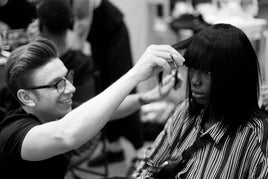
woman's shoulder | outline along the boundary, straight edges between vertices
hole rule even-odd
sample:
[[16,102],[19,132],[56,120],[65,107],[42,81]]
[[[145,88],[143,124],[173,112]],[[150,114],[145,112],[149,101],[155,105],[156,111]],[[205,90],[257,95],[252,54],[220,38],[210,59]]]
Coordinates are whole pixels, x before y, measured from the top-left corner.
[[263,116],[261,117],[255,118],[247,125],[251,130],[253,135],[254,135],[260,146],[262,151],[267,155],[268,155],[268,117]]

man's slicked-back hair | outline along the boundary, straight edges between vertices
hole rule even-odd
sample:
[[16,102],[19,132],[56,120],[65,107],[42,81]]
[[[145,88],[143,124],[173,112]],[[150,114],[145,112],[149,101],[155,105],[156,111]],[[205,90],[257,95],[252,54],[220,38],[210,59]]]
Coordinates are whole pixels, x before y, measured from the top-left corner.
[[[253,117],[259,114],[258,100],[259,94],[260,73],[257,55],[251,43],[243,31],[229,24],[217,24],[209,27],[195,35],[193,37],[190,44],[185,52],[184,56],[186,60],[186,66],[197,69],[202,71],[211,73],[211,89],[210,104],[216,116],[222,117],[225,124],[229,127],[235,130],[239,125],[243,125]],[[196,102],[192,99],[190,86],[188,87],[189,91],[190,107],[190,111],[198,113]]]
[[17,98],[16,94],[19,89],[23,89],[28,87],[32,85],[31,75],[33,71],[46,64],[51,60],[58,57],[58,53],[55,44],[49,40],[44,38],[39,37],[35,40],[29,43],[14,50],[9,57],[5,66],[5,74],[6,82],[13,95]]

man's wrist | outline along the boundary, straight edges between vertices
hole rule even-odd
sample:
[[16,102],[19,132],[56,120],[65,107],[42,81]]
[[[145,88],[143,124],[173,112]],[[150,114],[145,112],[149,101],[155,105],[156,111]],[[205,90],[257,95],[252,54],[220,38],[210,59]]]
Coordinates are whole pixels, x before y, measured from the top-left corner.
[[147,99],[145,99],[144,94],[143,96],[142,94],[138,96],[138,100],[140,104],[141,105],[145,105],[150,103],[151,102]]

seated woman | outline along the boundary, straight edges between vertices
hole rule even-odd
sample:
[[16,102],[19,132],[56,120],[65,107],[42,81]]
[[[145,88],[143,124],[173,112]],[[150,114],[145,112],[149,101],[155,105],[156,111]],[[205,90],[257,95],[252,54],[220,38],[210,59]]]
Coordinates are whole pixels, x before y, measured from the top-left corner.
[[146,152],[145,158],[141,161],[133,174],[133,178],[148,178],[152,177],[169,179],[173,178],[191,178],[200,179],[207,178],[211,179],[222,178],[234,179],[257,178],[268,178],[268,162],[267,153],[268,145],[267,141],[268,125],[267,117],[261,110],[258,105],[259,89],[259,67],[257,56],[248,38],[240,29],[228,24],[215,24],[203,30],[192,37],[187,43],[187,47],[184,56],[185,60],[185,64],[188,68],[188,97],[182,104],[178,106],[175,112],[166,124],[165,128],[159,135],[152,146]]

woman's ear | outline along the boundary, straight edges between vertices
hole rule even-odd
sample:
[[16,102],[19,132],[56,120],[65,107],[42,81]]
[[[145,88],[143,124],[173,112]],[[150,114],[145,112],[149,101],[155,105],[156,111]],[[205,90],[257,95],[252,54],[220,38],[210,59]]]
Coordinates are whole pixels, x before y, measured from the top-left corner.
[[32,106],[36,106],[36,104],[34,100],[33,99],[33,95],[30,91],[23,89],[19,89],[17,93],[17,96],[21,103],[27,106],[34,107]]

